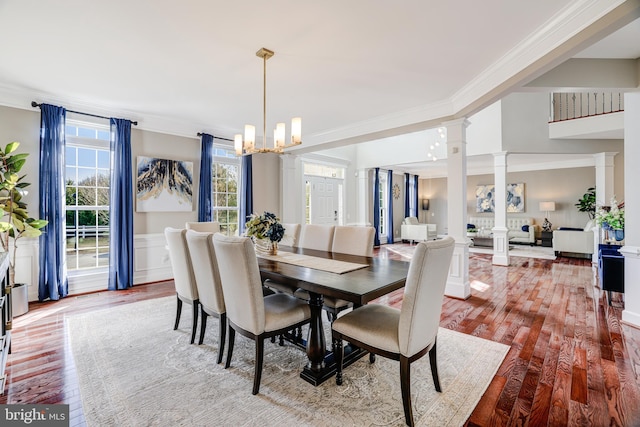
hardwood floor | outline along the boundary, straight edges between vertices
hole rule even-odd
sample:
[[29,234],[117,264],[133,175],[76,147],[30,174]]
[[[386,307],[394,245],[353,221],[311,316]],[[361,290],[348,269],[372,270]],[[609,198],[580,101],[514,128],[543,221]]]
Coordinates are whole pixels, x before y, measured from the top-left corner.
[[[588,260],[561,258],[555,261],[512,257],[510,267],[492,266],[490,255],[471,254],[470,269],[472,296],[466,300],[445,298],[440,326],[509,345],[511,349],[487,390],[467,422],[466,426],[640,426],[640,330],[621,324],[622,295],[614,293],[613,305],[609,306],[603,292],[597,287],[595,273]],[[9,357],[7,386],[0,403],[70,403],[71,426],[85,425],[74,362],[68,342],[66,318],[71,315],[174,294],[172,281],[138,286],[126,291],[104,292],[68,297],[57,302],[31,303],[29,313],[15,319],[12,334],[12,353]],[[381,298],[379,302],[399,307],[403,298],[401,290]],[[375,255],[401,259],[400,255],[383,246]]]

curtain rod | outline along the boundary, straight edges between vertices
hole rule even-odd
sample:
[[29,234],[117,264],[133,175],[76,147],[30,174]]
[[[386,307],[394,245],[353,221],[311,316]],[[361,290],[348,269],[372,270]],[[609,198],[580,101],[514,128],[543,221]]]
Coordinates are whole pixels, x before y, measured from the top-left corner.
[[[226,138],[221,137],[213,136],[213,138],[227,141],[234,142],[234,140]],[[198,132],[197,135],[198,136],[202,136],[203,134],[202,132]]]
[[[110,118],[111,117],[106,117],[104,116],[87,113],[77,111],[69,110],[65,110],[68,112],[83,115],[88,116],[105,119],[109,120]],[[43,104],[38,104],[37,102],[33,101],[31,103],[32,108],[33,107],[39,107]],[[136,125],[139,123],[136,121],[131,121],[132,125]]]

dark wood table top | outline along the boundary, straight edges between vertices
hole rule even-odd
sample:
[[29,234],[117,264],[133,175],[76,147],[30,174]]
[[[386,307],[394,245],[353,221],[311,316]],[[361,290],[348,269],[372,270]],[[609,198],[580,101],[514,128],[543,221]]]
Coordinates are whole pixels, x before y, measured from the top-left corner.
[[290,286],[294,289],[301,288],[311,292],[345,300],[358,304],[363,305],[377,298],[404,286],[409,268],[409,262],[373,257],[365,257],[321,251],[280,246],[279,251],[290,252],[312,256],[368,265],[367,267],[342,274],[338,274],[266,259],[258,257],[258,261],[262,279],[270,279]]

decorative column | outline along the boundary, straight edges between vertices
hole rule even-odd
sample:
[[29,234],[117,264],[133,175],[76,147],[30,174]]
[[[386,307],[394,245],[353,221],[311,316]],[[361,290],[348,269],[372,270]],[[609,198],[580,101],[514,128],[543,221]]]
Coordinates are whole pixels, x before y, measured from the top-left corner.
[[[612,197],[615,195],[614,186],[614,158],[617,153],[607,152],[594,154],[596,173],[596,206],[608,206]],[[603,232],[601,227],[595,225],[594,230],[594,251],[592,257],[592,263],[597,266],[598,258],[598,245],[602,241]]]
[[636,327],[640,327],[640,198],[640,194],[635,187],[640,180],[640,168],[636,165],[640,155],[640,92],[631,92],[624,95],[625,110],[624,115],[624,180],[626,192],[624,196],[625,204],[625,244],[619,251],[624,255],[625,289],[625,307],[622,313],[622,321]]
[[467,175],[466,152],[466,129],[470,123],[464,118],[443,123],[447,130],[447,168],[448,172],[447,183],[447,194],[448,206],[447,210],[448,228],[448,234],[455,239],[455,245],[444,295],[456,298],[465,299],[471,295],[469,277],[469,241],[466,236],[467,212]]
[[281,212],[280,214],[281,222],[288,223],[304,223],[303,208],[304,193],[303,182],[303,173],[301,161],[298,156],[290,154],[282,154],[280,157],[282,166],[281,171]]
[[357,186],[357,199],[358,201],[356,205],[357,210],[356,215],[356,222],[360,225],[373,225],[373,219],[371,216],[370,202],[371,204],[371,195],[373,191],[373,187],[368,184],[370,184],[369,173],[369,169],[360,169],[356,172]]
[[506,180],[507,158],[508,152],[494,153],[494,178],[495,182],[494,195],[495,204],[493,236],[493,255],[492,262],[494,265],[509,266],[509,260],[508,229],[506,225]]

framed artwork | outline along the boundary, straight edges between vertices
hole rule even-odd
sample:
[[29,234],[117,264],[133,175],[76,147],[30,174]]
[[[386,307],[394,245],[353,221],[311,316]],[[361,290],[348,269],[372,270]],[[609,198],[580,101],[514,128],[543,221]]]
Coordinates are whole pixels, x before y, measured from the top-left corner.
[[[525,205],[524,192],[524,183],[517,183],[513,184],[507,184],[506,194],[507,213],[515,213],[524,212]],[[481,213],[485,212],[487,213],[495,211],[495,202],[494,198],[495,190],[495,185],[491,184],[492,185],[478,185],[476,188],[476,212]]]
[[193,210],[193,162],[161,159],[151,157],[137,156],[136,192],[136,212],[187,212]]

